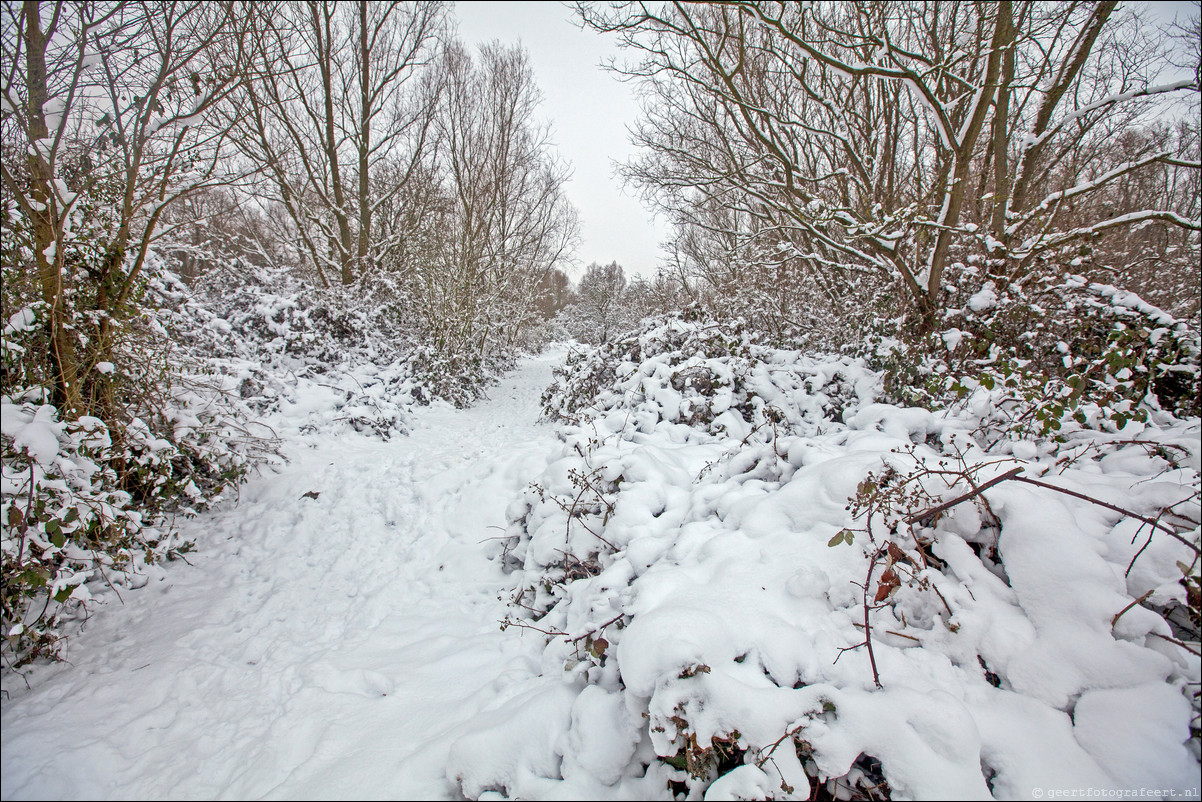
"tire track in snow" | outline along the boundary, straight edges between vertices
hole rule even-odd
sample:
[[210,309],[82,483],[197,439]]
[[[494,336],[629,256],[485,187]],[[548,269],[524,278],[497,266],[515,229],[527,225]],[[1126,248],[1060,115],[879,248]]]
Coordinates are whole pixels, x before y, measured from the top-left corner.
[[455,792],[442,775],[449,742],[468,730],[473,716],[534,671],[542,641],[497,629],[506,609],[497,598],[507,583],[482,541],[504,524],[504,508],[542,467],[558,442],[551,427],[535,426],[539,396],[561,351],[530,360],[488,392],[491,398],[466,411],[440,407],[420,411],[412,435],[382,442],[355,435],[310,438],[291,448],[289,463],[246,484],[239,505],[182,524],[183,533],[199,542],[194,568],[174,567],[166,580],[110,601],[70,644],[71,666],[48,666],[32,672],[33,691],[17,690],[3,708],[3,794],[4,798],[450,798]]

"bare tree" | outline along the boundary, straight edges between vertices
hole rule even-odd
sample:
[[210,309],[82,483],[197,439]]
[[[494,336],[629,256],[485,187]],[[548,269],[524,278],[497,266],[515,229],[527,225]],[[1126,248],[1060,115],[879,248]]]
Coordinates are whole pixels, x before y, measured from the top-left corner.
[[481,353],[515,342],[521,330],[537,320],[537,286],[551,270],[564,264],[574,246],[577,228],[576,212],[561,192],[568,170],[552,151],[548,127],[535,117],[540,97],[527,56],[520,47],[505,47],[497,43],[482,46],[476,59],[459,43],[450,43],[441,56],[437,80],[443,91],[433,127],[438,141],[433,160],[447,199],[446,231],[437,257],[416,266],[415,289],[421,294],[426,326],[442,350]]
[[[13,226],[19,237],[26,231],[42,299],[52,370],[53,399],[66,416],[82,415],[86,406],[107,417],[112,411],[111,383],[92,380],[94,365],[112,360],[115,333],[133,313],[132,303],[165,210],[183,198],[236,179],[219,159],[229,128],[213,124],[213,111],[225,99],[241,69],[245,49],[242,28],[230,3],[176,2],[55,4],[48,10],[35,0],[3,4],[3,139],[7,154],[0,171],[6,191],[29,224]],[[24,162],[7,157],[10,152],[26,155]],[[90,381],[90,400],[85,400],[86,378]]]
[[[240,8],[251,24],[256,67],[243,83],[230,112],[242,154],[265,172],[264,188],[285,209],[304,253],[311,259],[321,282],[328,286],[327,271],[332,271],[345,286],[368,272],[374,254],[390,246],[373,235],[373,220],[379,208],[390,203],[421,163],[437,94],[419,80],[445,25],[446,11],[441,3],[308,0],[303,3],[246,3]],[[391,180],[384,186],[380,172],[383,166]]]
[[540,280],[535,290],[537,312],[543,320],[550,320],[562,309],[573,302],[574,296],[569,278],[561,269],[553,268]]
[[589,341],[601,343],[607,342],[624,320],[622,301],[627,285],[623,269],[616,261],[604,266],[594,263],[589,265],[579,283],[577,304],[578,316],[582,324],[580,332],[583,338]]
[[[1199,231],[1197,212],[1152,204],[1118,215],[1083,216],[1082,200],[1124,176],[1149,169],[1196,170],[1198,164],[1169,149],[1116,163],[1100,144],[1138,121],[1158,95],[1198,92],[1197,76],[1157,83],[1163,54],[1115,2],[1048,4],[1002,0],[993,3],[861,2],[822,4],[731,2],[703,5],[674,2],[653,8],[639,2],[578,9],[586,24],[616,35],[642,59],[623,71],[642,80],[648,101],[635,137],[647,154],[628,166],[627,175],[682,227],[700,229],[741,249],[754,240],[771,260],[796,262],[835,306],[857,274],[898,282],[924,326],[933,326],[942,305],[953,254],[980,253],[991,277],[1001,282],[1016,280],[1070,248],[1115,230],[1154,222]],[[705,209],[730,209],[730,227]]]

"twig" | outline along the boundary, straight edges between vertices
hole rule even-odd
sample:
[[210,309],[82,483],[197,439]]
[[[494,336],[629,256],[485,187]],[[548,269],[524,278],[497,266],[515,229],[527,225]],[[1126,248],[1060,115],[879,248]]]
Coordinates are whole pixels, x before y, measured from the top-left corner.
[[902,633],[890,630],[885,630],[886,633],[911,640],[916,642],[921,643],[920,639],[916,637]]
[[[775,751],[786,739],[796,735],[803,728],[797,727],[791,730],[788,730],[775,742],[769,747],[764,747],[759,750],[761,755],[756,762],[756,766],[760,768],[769,760]],[[767,754],[762,754],[766,748]]]
[[918,513],[913,514],[904,519],[906,523],[910,524],[929,519],[935,515],[979,495],[985,490],[1005,480],[1016,478],[1024,469],[1020,466],[1011,470],[977,486],[971,491],[938,506]]
[[875,684],[878,689],[882,687],[871,640],[870,613],[870,607],[868,603],[868,594],[872,576],[878,559],[882,551],[879,547],[874,553],[869,562],[868,574],[866,580],[863,593],[865,644],[867,650]]
[[[886,633],[921,643],[921,639],[910,635],[891,630],[884,630]],[[858,623],[853,622],[853,626],[863,629],[863,625]]]
[[1150,590],[1126,606],[1113,617],[1111,626],[1114,627],[1121,616],[1137,605],[1141,604],[1154,594],[1154,590]]
[[1195,655],[1202,657],[1202,652],[1177,639],[1154,632],[1149,632],[1148,634],[1160,638],[1183,648]]
[[26,513],[22,515],[22,522],[20,532],[20,540],[17,555],[16,566],[17,570],[23,567],[23,563],[27,531],[29,527],[29,515],[34,513],[35,464],[33,459],[26,448],[26,453],[29,458],[30,469],[29,492],[29,500]]
[[530,629],[541,633],[550,637],[555,637],[566,636],[568,633],[553,629],[547,630],[517,619],[511,619],[507,618],[499,621],[503,629],[512,626],[517,626],[520,628]]
[[[936,594],[943,604],[949,616],[950,617],[954,615],[946,599],[935,584],[928,580],[928,583],[930,587]],[[967,585],[965,585],[966,589]]]
[[[1151,543],[1155,532],[1153,529],[1149,534],[1145,542],[1137,551],[1133,556],[1124,573],[1124,578],[1129,577],[1130,572],[1133,568],[1134,564],[1139,557],[1148,547]],[[1143,528],[1143,527],[1142,524],[1137,532],[1136,537]]]
[[603,630],[610,625],[615,623],[624,617],[625,613],[619,613],[618,615],[585,634],[569,639],[568,643],[576,643],[597,633]]
[[966,500],[978,496],[986,489],[1003,481],[1010,479],[1057,492],[1106,508],[1149,525],[1164,532],[1190,548],[1196,553],[1200,553],[1199,546],[1191,542],[1167,525],[1158,520],[1072,490],[1021,475],[1023,468],[1017,467],[982,484],[974,490],[928,510],[913,514],[904,519],[906,523],[914,523],[928,520],[936,514],[959,504]]
[[1014,475],[1015,480],[1058,492],[1089,502],[1143,522],[1162,531],[1178,540],[1198,553],[1200,548],[1166,525],[1156,520],[1078,492],[1026,477]]

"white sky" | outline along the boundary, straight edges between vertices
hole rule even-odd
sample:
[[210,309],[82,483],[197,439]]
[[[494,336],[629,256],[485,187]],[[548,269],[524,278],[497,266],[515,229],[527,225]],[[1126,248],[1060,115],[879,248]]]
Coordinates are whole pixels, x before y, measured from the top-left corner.
[[528,51],[540,90],[544,96],[542,116],[550,122],[559,153],[573,166],[573,177],[565,191],[580,213],[581,243],[577,253],[580,265],[570,274],[577,279],[587,264],[617,261],[629,275],[652,276],[661,254],[659,243],[666,238],[666,225],[656,225],[652,215],[631,192],[622,190],[622,179],[614,174],[613,161],[625,161],[633,151],[625,128],[635,120],[638,109],[633,86],[621,82],[598,66],[604,59],[621,54],[609,38],[575,27],[571,10],[557,2],[482,2],[477,0],[455,3],[460,37],[471,46],[496,39],[508,45],[519,41]]

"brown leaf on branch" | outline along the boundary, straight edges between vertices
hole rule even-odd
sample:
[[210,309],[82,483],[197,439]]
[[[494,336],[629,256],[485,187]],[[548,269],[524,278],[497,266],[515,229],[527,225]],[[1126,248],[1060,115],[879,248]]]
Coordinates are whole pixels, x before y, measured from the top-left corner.
[[879,581],[878,589],[874,599],[874,603],[880,603],[890,597],[900,585],[900,581],[894,569],[890,567],[883,572]]

